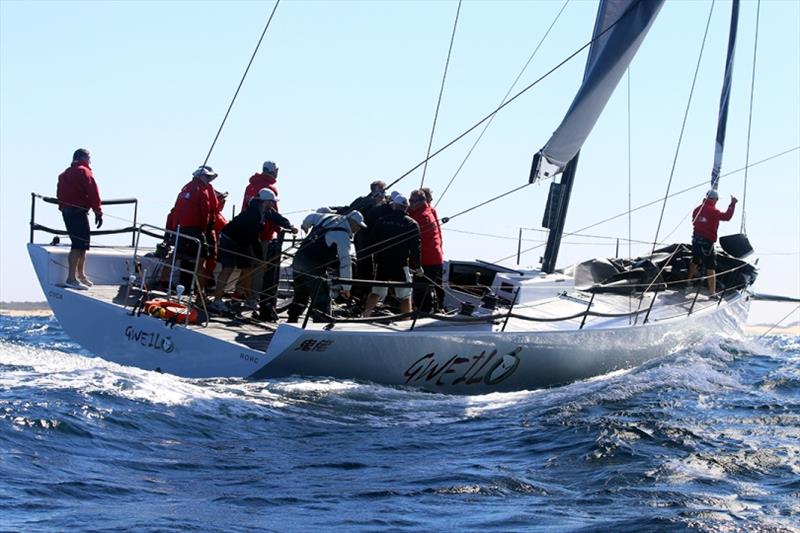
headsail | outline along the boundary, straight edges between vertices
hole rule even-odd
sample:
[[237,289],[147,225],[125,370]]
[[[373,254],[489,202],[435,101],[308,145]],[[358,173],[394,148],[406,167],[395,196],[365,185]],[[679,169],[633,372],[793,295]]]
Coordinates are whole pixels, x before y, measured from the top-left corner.
[[593,36],[595,40],[591,46],[582,84],[564,119],[545,146],[540,151],[535,159],[535,167],[531,172],[531,181],[554,175],[564,170],[565,165],[578,153],[622,76],[628,67],[665,0],[600,0]]

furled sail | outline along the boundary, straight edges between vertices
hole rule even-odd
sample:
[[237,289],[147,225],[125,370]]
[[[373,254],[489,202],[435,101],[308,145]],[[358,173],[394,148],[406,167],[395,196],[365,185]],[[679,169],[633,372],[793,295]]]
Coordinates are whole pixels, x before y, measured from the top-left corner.
[[559,173],[578,152],[588,136],[610,97],[634,56],[665,0],[600,0],[593,36],[594,40],[591,46],[582,84],[565,117],[550,139],[537,155],[531,177],[532,181]]

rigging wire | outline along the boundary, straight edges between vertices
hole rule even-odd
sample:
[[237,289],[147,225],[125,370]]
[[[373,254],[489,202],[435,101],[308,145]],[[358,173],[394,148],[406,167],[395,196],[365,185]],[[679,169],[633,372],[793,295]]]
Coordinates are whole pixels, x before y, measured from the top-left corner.
[[[518,83],[547,37],[571,0],[566,0],[545,33],[544,34],[509,88],[501,100],[501,104],[506,100]],[[481,131],[454,173],[444,190],[439,196],[433,208],[437,208],[445,195],[473,152],[494,119],[495,115],[492,115]]]
[[676,148],[663,201],[656,232],[653,241],[652,253],[656,248],[661,225],[663,220],[666,204],[673,179],[681,146],[689,111],[695,88],[701,62],[708,34],[715,3],[715,0],[712,0],[700,50],[690,91]]
[[753,111],[754,91],[756,68],[757,50],[759,29],[760,9],[760,0],[757,1],[756,23],[752,67],[750,95],[747,135],[745,168],[742,204],[742,215],[740,232],[746,235],[746,203],[748,178],[747,165],[749,161],[750,149],[751,131]]
[[454,218],[460,216],[478,208],[493,202],[508,195],[512,194],[524,188],[528,187],[532,183],[526,183],[521,185],[494,197],[459,212],[451,216],[442,218],[441,221],[443,224],[448,222]]
[[[628,225],[628,259],[632,259],[632,244],[631,237],[632,227],[631,229],[632,219],[631,205],[632,199],[631,160],[632,156],[631,149],[631,94],[630,71],[630,65],[627,69],[627,145],[628,173],[627,177],[628,199],[628,215],[627,219]],[[632,311],[632,300],[633,296],[631,292],[628,298],[628,302],[629,312]],[[628,319],[629,325],[632,319],[629,315]]]
[[632,221],[631,217],[632,199],[632,165],[631,160],[632,156],[631,145],[631,98],[630,65],[627,70],[627,142],[628,172],[627,180],[628,190],[628,258],[632,258],[632,251],[631,247],[632,243],[631,237],[632,233]]
[[758,337],[760,339],[764,337],[777,327],[797,310],[800,309],[800,304],[796,306],[786,315],[779,321]]
[[424,167],[420,184],[420,188],[424,186],[424,183],[433,140],[435,132],[441,103],[447,75],[455,36],[462,4],[462,0],[459,0],[455,17],[449,46],[438,98],[431,130]]
[[212,152],[224,126],[236,99],[263,40],[279,4],[281,0],[276,0],[275,4],[258,41],[245,70],[231,101],[205,158],[203,163],[203,167],[207,164]]
[[415,165],[410,169],[390,183],[386,188],[389,189],[402,180],[414,172],[429,160],[435,157],[466,136],[525,93],[573,59],[612,29],[624,19],[631,11],[633,7],[638,4],[632,3],[618,19],[611,24],[604,30],[596,35],[591,39],[541,76],[511,97],[473,125],[434,152],[424,160]]

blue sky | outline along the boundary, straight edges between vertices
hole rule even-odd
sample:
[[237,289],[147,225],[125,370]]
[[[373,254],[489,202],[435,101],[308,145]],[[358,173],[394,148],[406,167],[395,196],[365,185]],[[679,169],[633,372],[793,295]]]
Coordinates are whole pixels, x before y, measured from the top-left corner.
[[[89,147],[103,198],[139,197],[141,219],[161,226],[177,192],[204,158],[273,4],[260,2],[21,2],[2,0],[0,12],[0,300],[43,300],[26,253],[31,191],[53,196],[57,177],[77,147]],[[283,0],[209,162],[221,174],[215,185],[239,204],[248,177],[267,159],[278,161],[282,210],[298,223],[307,209],[350,202],[378,177],[390,182],[424,158],[457,1],[300,2]],[[632,206],[636,207],[664,195],[711,1],[667,2],[632,65],[630,73]],[[560,1],[467,2],[463,4],[433,145],[438,148],[495,108],[564,3]],[[558,125],[578,86],[586,56],[581,54],[500,113],[438,207],[440,216],[451,215],[526,182],[531,158]],[[763,1],[761,12],[750,152],[751,163],[800,146],[800,1]],[[757,291],[800,295],[800,153],[798,149],[748,170],[747,231],[761,258]],[[584,147],[567,224],[567,232],[625,212],[628,204],[628,91],[624,79]],[[444,228],[445,251],[447,258],[497,260],[516,253],[518,228],[525,227],[525,239],[541,240],[540,224],[547,191],[545,182],[455,219]],[[731,3],[717,1],[673,181],[673,192],[705,181],[710,172]],[[744,167],[755,23],[756,1],[744,1],[723,173]],[[521,89],[589,40],[597,4],[572,0],[519,83]],[[688,240],[691,230],[687,216],[702,196],[702,188],[669,200],[660,236],[667,241]],[[474,133],[429,163],[426,181],[438,198],[476,137]],[[567,236],[558,264],[614,253],[614,240]],[[653,241],[660,205],[632,214],[632,239]],[[585,231],[593,235],[627,237],[627,216]],[[730,193],[743,197],[743,171],[722,179],[720,190],[724,205]],[[107,226],[125,226],[132,213],[126,208],[108,208]],[[57,210],[42,208],[41,223],[60,225]],[[419,186],[419,171],[397,185],[405,193]],[[737,232],[741,221],[739,212],[719,233]],[[542,250],[523,255],[522,264],[536,266]],[[788,311],[781,307],[770,315],[754,309],[765,320]],[[647,245],[633,245],[633,255],[647,252]]]

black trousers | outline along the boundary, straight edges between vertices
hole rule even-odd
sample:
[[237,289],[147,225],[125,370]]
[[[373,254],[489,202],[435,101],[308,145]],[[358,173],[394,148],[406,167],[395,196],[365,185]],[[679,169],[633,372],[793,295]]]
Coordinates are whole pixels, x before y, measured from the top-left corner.
[[426,312],[432,312],[441,309],[444,303],[444,291],[442,288],[442,283],[443,265],[435,265],[433,266],[424,266],[423,269],[426,277],[414,277],[414,282],[425,282],[430,283],[429,278],[435,282],[435,285],[427,288],[413,288],[413,302],[416,309]]
[[265,259],[268,263],[263,276],[262,293],[259,297],[259,311],[264,317],[270,309],[274,310],[277,305],[277,294],[280,277],[281,246],[282,244],[277,238],[268,243]]
[[294,287],[293,300],[289,307],[288,313],[289,317],[288,322],[296,323],[310,302],[312,318],[316,321],[324,321],[324,315],[330,315],[331,308],[330,293],[328,282],[321,273],[315,272],[308,273],[304,272],[295,264],[293,268],[293,277]]

